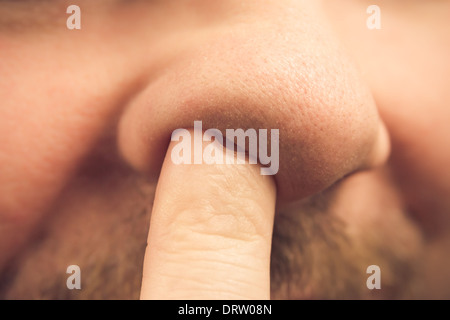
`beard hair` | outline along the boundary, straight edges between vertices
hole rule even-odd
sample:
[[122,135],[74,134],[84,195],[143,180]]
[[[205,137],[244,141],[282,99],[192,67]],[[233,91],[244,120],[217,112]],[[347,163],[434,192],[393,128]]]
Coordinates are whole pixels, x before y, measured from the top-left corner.
[[[56,206],[44,228],[31,242],[24,252],[0,276],[0,299],[139,299],[142,268],[155,186],[129,172],[114,176],[107,170],[108,179],[94,179],[91,174],[80,176],[73,187],[67,190],[68,200],[62,197],[61,204]],[[350,226],[333,211],[333,191],[327,191],[284,209],[277,210],[274,226],[271,259],[271,295],[273,299],[389,299],[414,298],[421,289],[417,280],[421,267],[419,249],[408,250],[404,247],[413,246],[410,232],[398,232],[408,223],[403,215],[384,213],[380,219],[387,219],[382,228],[370,228],[376,221],[371,221],[357,234],[349,232]],[[71,264],[78,264],[82,271],[82,290],[68,290],[66,286],[66,267]],[[366,280],[370,275],[366,273],[367,267],[374,264],[381,268],[381,290],[368,290]],[[113,193],[106,196],[109,202],[116,198],[118,202],[115,206],[108,204],[108,211],[100,205],[109,191]],[[110,191],[112,185],[120,185],[122,189]],[[82,189],[82,197],[76,197],[78,191]],[[86,200],[78,205],[80,198]]]
[[[421,294],[421,284],[418,280],[422,264],[419,258],[422,249],[417,237],[417,231],[404,215],[391,215],[387,211],[383,216],[387,218],[395,217],[389,230],[384,229],[368,228],[357,234],[349,232],[349,225],[333,211],[333,196],[328,193],[321,193],[300,204],[277,213],[274,226],[271,261],[271,299],[411,299]],[[369,290],[365,282],[370,275],[366,271],[369,265],[378,265],[381,270],[381,290]],[[395,229],[407,228],[404,232]],[[408,243],[412,245],[408,249]]]

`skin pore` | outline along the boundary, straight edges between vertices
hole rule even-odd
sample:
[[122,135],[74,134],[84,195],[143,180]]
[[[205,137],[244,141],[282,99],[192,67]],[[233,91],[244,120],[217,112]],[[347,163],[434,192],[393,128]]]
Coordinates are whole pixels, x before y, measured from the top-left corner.
[[[69,32],[65,25],[67,1],[0,1],[0,172],[0,298],[139,299],[148,228],[157,179],[172,129],[189,126],[199,116],[208,128],[280,127],[280,176],[277,181],[279,196],[274,224],[271,265],[271,298],[436,298],[449,297],[449,241],[450,179],[445,169],[450,159],[446,121],[449,117],[447,79],[449,73],[450,34],[445,15],[450,5],[449,1],[413,1],[402,7],[403,1],[380,1],[383,29],[370,31],[365,25],[367,1],[325,1],[312,5],[312,1],[222,2],[201,1],[179,2],[155,1],[78,1],[82,11],[82,30]],[[75,263],[82,269],[82,290],[66,290],[66,268]],[[368,290],[366,268],[374,263],[382,269],[382,290]],[[387,147],[377,149],[379,113],[390,135],[391,153],[386,163]]]

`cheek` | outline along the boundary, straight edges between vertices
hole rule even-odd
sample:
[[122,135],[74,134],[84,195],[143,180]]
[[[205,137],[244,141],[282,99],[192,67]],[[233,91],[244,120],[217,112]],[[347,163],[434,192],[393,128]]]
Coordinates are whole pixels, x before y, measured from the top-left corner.
[[[91,52],[85,52],[75,43],[66,42],[62,39],[29,39],[19,38],[1,42],[5,45],[0,62],[2,73],[0,80],[0,135],[1,139],[0,162],[0,224],[3,230],[0,234],[1,249],[9,252],[25,238],[34,224],[41,219],[72,175],[79,164],[94,146],[98,139],[113,122],[115,114],[122,107],[130,92],[130,87],[119,83],[128,76],[120,76],[125,69],[117,65],[117,76],[122,80],[112,79],[106,70],[113,61],[106,59],[85,59]],[[0,260],[7,259],[7,253]]]
[[[112,54],[106,58],[99,56],[91,46],[88,39],[73,39],[57,34],[39,36],[23,35],[16,38],[1,39],[4,46],[0,63],[2,74],[0,81],[0,135],[2,139],[2,149],[0,155],[0,167],[9,169],[0,171],[0,201],[3,215],[20,216],[43,210],[41,206],[50,200],[51,196],[57,193],[80,160],[87,154],[101,134],[114,122],[113,117],[123,106],[125,101],[132,92],[134,84],[129,73],[123,64],[115,63],[118,55]],[[111,77],[111,65],[115,66],[115,77]]]
[[[88,105],[89,99],[82,94],[73,94],[70,90],[72,86],[65,84],[68,74],[61,74],[58,68],[49,61],[42,61],[40,65],[23,63],[20,67],[10,71],[7,78],[12,85],[9,89],[2,90],[1,94],[2,102],[1,110],[0,131],[4,141],[1,160],[1,167],[9,169],[1,171],[2,188],[9,188],[15,184],[13,197],[25,197],[14,202],[21,203],[21,210],[28,210],[23,205],[32,205],[33,201],[29,201],[28,197],[38,198],[37,194],[43,193],[52,194],[57,189],[61,179],[70,172],[74,164],[74,159],[79,158],[85,150],[86,145],[90,144],[97,126],[98,119],[92,119],[83,109],[87,110],[95,106]],[[12,196],[9,192],[2,192],[2,196],[8,198]]]

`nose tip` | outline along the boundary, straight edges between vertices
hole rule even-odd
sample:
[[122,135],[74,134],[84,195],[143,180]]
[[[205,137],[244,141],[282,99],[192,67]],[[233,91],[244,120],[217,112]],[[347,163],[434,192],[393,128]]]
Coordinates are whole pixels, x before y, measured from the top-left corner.
[[[227,129],[279,130],[279,168],[275,176],[278,200],[283,201],[297,200],[320,192],[351,172],[382,164],[389,155],[389,141],[384,125],[379,126],[376,107],[366,87],[361,83],[352,64],[345,65],[334,50],[326,49],[323,57],[292,54],[299,51],[290,50],[284,45],[279,47],[271,45],[260,49],[265,54],[260,56],[249,56],[248,44],[233,43],[232,49],[225,51],[223,42],[216,46],[210,44],[201,52],[194,51],[192,55],[169,67],[143,89],[125,110],[120,119],[118,137],[119,148],[124,157],[136,170],[147,173],[154,177],[158,176],[169,144],[172,132],[179,128],[192,129],[196,120],[202,121],[203,130],[218,129],[224,136]],[[279,59],[267,59],[267,57],[278,57]]]

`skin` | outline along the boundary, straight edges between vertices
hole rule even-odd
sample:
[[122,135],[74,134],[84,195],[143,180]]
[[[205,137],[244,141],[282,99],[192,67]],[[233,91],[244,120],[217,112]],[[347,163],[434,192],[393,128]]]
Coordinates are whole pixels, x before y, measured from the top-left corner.
[[[10,299],[37,298],[225,298],[449,298],[449,244],[450,177],[445,169],[450,159],[448,143],[449,96],[446,79],[450,73],[450,37],[445,14],[450,5],[449,1],[410,2],[405,10],[400,1],[381,1],[382,30],[368,30],[365,25],[367,1],[245,1],[172,3],[165,1],[94,2],[81,0],[82,30],[68,31],[65,25],[67,1],[23,2],[0,1],[0,198],[0,297]],[[200,118],[204,128],[280,128],[280,171],[274,178],[259,176],[257,166],[174,166],[165,156],[173,129],[190,127]],[[82,291],[66,290],[66,270],[73,263],[82,269]],[[382,290],[368,290],[366,268],[374,263],[382,269]]]

